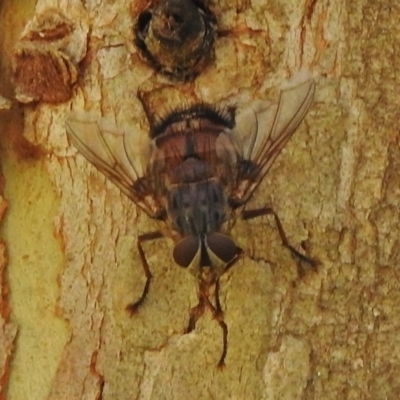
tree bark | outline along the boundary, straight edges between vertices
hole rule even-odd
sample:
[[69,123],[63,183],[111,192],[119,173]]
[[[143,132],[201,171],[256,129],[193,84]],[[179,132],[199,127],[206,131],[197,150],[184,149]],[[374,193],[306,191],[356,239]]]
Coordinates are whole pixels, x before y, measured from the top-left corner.
[[[39,0],[31,16],[14,1],[1,2],[1,95],[10,98],[10,70],[12,51],[26,22],[50,6],[82,25],[80,40],[88,42],[71,101],[58,104],[15,105],[10,111],[1,111],[1,155],[8,208],[2,230],[9,258],[6,274],[1,272],[6,263],[0,262],[0,399],[158,399],[397,399],[400,395],[400,307],[399,260],[400,193],[399,84],[400,3],[380,0],[334,1],[223,0],[210,4],[219,22],[214,61],[193,83],[179,84],[157,75],[138,55],[133,44],[133,14],[148,3],[141,1],[63,1]],[[145,252],[154,277],[147,300],[136,316],[130,317],[124,307],[139,297],[145,280],[136,246],[138,235],[156,230],[158,225],[141,212],[68,144],[64,122],[69,109],[83,109],[115,119],[117,123],[147,134],[148,125],[138,93],[152,112],[161,114],[183,103],[202,100],[212,103],[243,95],[263,98],[290,75],[301,69],[312,70],[318,85],[314,104],[305,121],[283,151],[253,199],[252,206],[271,205],[278,213],[291,244],[322,262],[316,271],[306,266],[300,277],[297,263],[282,245],[272,218],[236,223],[231,235],[244,250],[244,256],[221,280],[221,301],[229,331],[226,365],[222,372],[216,368],[222,345],[221,329],[208,312],[201,318],[192,333],[184,335],[189,309],[197,303],[196,283],[188,273],[173,263],[169,239],[145,243]]]

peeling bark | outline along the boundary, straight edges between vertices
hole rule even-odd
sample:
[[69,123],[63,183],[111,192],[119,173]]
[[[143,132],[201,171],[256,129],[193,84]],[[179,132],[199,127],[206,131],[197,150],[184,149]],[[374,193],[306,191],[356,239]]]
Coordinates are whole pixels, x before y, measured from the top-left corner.
[[[0,399],[2,400],[6,398],[6,389],[9,377],[9,366],[12,354],[14,343],[17,333],[17,326],[10,321],[10,308],[8,295],[9,291],[6,274],[7,265],[6,248],[6,244],[2,241],[0,241]],[[0,222],[2,222],[7,206],[7,203],[3,196],[4,192],[4,179],[2,175],[0,175]],[[11,107],[11,102],[0,95],[0,116]]]

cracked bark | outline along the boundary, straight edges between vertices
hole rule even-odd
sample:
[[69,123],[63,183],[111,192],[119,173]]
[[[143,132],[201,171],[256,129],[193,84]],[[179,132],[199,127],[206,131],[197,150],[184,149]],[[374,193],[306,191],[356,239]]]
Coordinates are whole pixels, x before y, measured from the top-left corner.
[[[0,330],[1,394],[9,399],[224,399],[235,398],[258,399],[396,399],[400,391],[399,296],[399,221],[400,175],[398,51],[400,5],[379,1],[222,1],[213,3],[221,34],[216,43],[216,61],[190,85],[173,84],[155,75],[133,50],[128,2],[85,2],[87,17],[91,27],[88,51],[82,66],[80,83],[70,104],[25,106],[23,129],[17,118],[22,116],[16,107],[2,113],[2,162],[6,183],[6,198],[10,205],[2,230],[9,252],[8,270],[4,277],[11,295],[3,298],[2,309],[11,308],[11,324],[19,331],[10,360],[10,345],[3,351],[4,329]],[[119,124],[147,131],[143,108],[137,97],[138,89],[150,110],[169,109],[183,100],[200,98],[212,102],[238,95],[240,90],[259,96],[300,68],[312,69],[318,82],[315,106],[277,161],[252,203],[257,207],[269,203],[278,212],[292,245],[303,246],[322,263],[317,272],[309,271],[299,280],[296,264],[281,244],[272,219],[239,222],[231,232],[247,255],[221,279],[221,301],[229,331],[227,365],[222,373],[215,368],[221,350],[221,331],[208,313],[199,320],[195,332],[183,336],[190,307],[196,304],[195,284],[189,274],[173,265],[169,241],[146,242],[145,249],[154,278],[146,304],[133,319],[123,309],[141,293],[144,278],[135,246],[137,235],[156,229],[156,224],[141,213],[66,143],[64,117],[70,107],[87,109],[115,117]],[[1,4],[1,95],[10,98],[9,67],[12,45],[31,14],[4,0]],[[68,15],[82,2],[37,1],[36,13],[49,6],[58,7]]]

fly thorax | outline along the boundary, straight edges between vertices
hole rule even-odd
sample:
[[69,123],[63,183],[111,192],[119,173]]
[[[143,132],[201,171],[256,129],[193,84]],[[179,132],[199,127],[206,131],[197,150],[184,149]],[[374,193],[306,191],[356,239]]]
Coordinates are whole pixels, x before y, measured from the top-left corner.
[[169,192],[168,207],[168,214],[172,228],[177,231],[183,236],[193,235],[200,236],[211,232],[218,231],[223,223],[225,222],[227,206],[227,200],[220,183],[215,177],[201,181],[188,183],[180,183],[172,185]]

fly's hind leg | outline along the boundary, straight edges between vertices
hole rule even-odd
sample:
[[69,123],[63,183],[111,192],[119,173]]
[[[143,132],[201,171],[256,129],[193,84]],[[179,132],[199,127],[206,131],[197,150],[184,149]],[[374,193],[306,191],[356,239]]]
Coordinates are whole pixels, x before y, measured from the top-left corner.
[[143,242],[150,241],[164,237],[162,233],[158,231],[153,232],[141,235],[138,238],[137,244],[140,257],[142,264],[142,266],[146,276],[146,281],[141,295],[137,301],[128,305],[126,309],[131,315],[135,314],[144,301],[149,291],[152,276],[142,245]]
[[[303,261],[315,268],[319,265],[319,261],[309,257],[301,253],[292,246],[289,242],[287,238],[281,222],[276,212],[270,207],[262,207],[262,208],[251,210],[242,210],[242,219],[247,220],[266,215],[273,215],[280,236],[282,241],[283,246],[289,249],[293,256],[301,261]],[[300,273],[302,274],[301,268]]]

